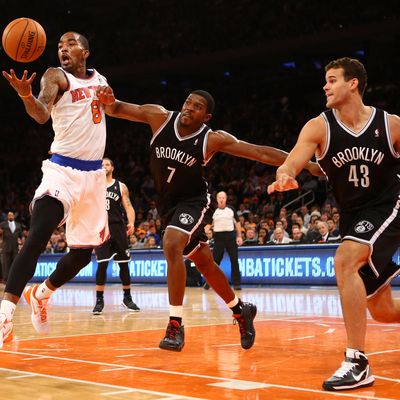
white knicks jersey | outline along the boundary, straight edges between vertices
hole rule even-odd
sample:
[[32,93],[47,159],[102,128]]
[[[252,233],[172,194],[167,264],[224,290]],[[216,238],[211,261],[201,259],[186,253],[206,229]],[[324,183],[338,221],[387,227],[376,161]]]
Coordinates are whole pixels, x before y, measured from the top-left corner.
[[107,85],[107,80],[95,70],[89,78],[78,78],[58,67],[63,71],[67,78],[69,83],[69,87],[58,101],[53,107],[51,113],[53,127],[55,136],[50,149],[52,153],[56,153],[65,156],[85,160],[101,160],[104,155],[106,139],[106,125],[104,107],[99,101],[95,95],[96,88],[100,85]]

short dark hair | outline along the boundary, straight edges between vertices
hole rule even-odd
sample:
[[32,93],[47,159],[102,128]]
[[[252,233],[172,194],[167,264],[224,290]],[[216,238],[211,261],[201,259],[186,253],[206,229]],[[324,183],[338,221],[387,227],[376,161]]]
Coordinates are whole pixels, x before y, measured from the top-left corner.
[[215,106],[215,102],[213,96],[208,92],[204,90],[195,90],[191,92],[191,94],[195,94],[200,96],[204,98],[206,100],[207,104],[207,112],[211,114],[214,112]]
[[366,88],[368,79],[366,70],[363,64],[358,60],[347,57],[343,57],[332,61],[328,63],[325,67],[326,72],[330,69],[337,69],[342,68],[344,72],[343,75],[346,82],[354,78],[358,79],[358,91],[361,96],[363,96]]
[[85,50],[89,50],[89,43],[87,38],[82,34],[78,32],[73,31],[71,32],[79,36],[79,38],[78,40],[81,44]]
[[108,160],[110,163],[112,167],[114,167],[114,163],[111,159],[107,157],[103,157],[103,161],[106,160]]

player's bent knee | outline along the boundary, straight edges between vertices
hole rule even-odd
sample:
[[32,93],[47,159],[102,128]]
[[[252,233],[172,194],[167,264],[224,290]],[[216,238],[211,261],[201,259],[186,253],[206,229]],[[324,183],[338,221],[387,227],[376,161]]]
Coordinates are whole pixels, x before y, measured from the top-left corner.
[[368,306],[368,310],[375,321],[385,323],[395,323],[400,322],[400,312],[395,307],[389,306],[385,306],[381,304],[377,304],[369,303]]

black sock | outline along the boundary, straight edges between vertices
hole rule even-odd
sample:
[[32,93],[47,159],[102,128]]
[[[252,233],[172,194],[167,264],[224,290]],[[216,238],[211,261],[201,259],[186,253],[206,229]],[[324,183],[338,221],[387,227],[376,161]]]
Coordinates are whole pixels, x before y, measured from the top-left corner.
[[239,299],[238,305],[237,303],[234,307],[231,307],[232,312],[236,315],[240,315],[242,312],[242,301]]
[[103,299],[104,291],[96,291],[96,298],[99,299]]
[[124,295],[124,297],[131,297],[131,292],[130,288],[128,289],[123,289]]
[[180,326],[181,324],[182,326],[182,318],[180,317],[170,317],[169,320],[171,321],[173,320],[178,322]]

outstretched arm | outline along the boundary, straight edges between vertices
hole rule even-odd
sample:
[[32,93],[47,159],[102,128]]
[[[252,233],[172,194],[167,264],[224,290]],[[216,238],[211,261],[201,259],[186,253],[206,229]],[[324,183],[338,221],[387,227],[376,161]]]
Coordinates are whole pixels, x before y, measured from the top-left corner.
[[127,187],[124,183],[120,182],[121,193],[122,197],[122,204],[126,213],[128,220],[127,230],[127,234],[130,235],[134,233],[135,213],[135,211],[130,200],[129,195],[129,191]]
[[105,113],[109,116],[128,120],[136,122],[140,122],[149,124],[154,134],[163,124],[166,120],[169,112],[163,107],[158,105],[152,104],[139,105],[116,100],[111,87],[107,86],[98,86],[96,93],[98,98],[105,105]]
[[272,193],[274,191],[285,191],[298,188],[298,184],[295,178],[313,156],[322,146],[321,146],[324,140],[325,130],[325,124],[321,116],[311,120],[305,125],[300,133],[297,143],[288,156],[286,160],[277,170],[276,177],[276,181],[269,185],[268,189],[268,193]]
[[[274,166],[279,166],[284,163],[289,153],[273,147],[257,145],[239,140],[235,137],[227,132],[220,130],[210,133],[208,141],[207,154],[207,158],[216,152],[224,152],[236,156],[262,162],[262,163]],[[309,170],[314,175],[322,175],[322,172],[316,163],[308,162],[304,164],[304,168]]]
[[46,123],[50,117],[51,110],[59,92],[67,89],[68,83],[64,75],[60,69],[56,68],[49,68],[42,77],[41,82],[41,89],[38,98],[35,98],[32,94],[32,83],[37,73],[33,73],[28,79],[28,72],[25,70],[20,80],[18,79],[13,69],[11,69],[9,74],[3,70],[3,75],[21,98],[24,104],[27,113],[40,124]]

